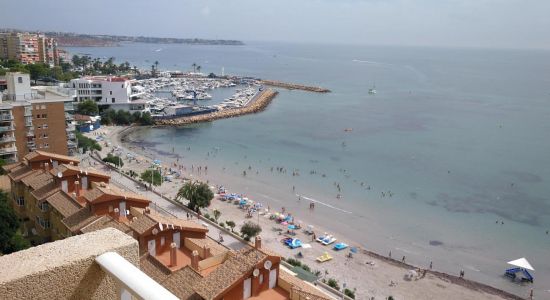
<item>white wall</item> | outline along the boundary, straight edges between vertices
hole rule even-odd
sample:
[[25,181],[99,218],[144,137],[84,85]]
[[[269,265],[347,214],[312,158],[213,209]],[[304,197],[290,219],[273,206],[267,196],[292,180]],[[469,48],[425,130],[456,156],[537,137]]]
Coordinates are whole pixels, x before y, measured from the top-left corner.
[[16,100],[18,101],[27,99],[30,100],[32,99],[31,94],[32,94],[30,78],[29,74],[19,73],[7,73],[6,76],[8,94],[12,97],[16,98],[12,100]]

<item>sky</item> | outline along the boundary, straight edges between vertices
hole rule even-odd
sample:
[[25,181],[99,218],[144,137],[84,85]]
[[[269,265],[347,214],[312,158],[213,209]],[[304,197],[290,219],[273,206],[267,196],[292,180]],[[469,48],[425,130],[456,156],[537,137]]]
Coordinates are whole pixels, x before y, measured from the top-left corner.
[[28,30],[59,31],[96,34],[137,35],[167,37],[223,39],[234,39],[246,41],[284,41],[289,42],[388,45],[502,48],[539,48],[550,49],[550,0],[273,0],[103,0],[85,1],[63,0],[0,0],[0,28],[15,28]]

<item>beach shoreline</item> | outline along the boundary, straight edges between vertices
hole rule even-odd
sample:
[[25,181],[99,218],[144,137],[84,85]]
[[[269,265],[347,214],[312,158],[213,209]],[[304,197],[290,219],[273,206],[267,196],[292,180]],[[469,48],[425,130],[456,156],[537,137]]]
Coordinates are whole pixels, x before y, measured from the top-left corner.
[[[368,250],[345,236],[338,236],[347,243],[360,249],[359,253],[352,259],[346,258],[347,251],[335,252],[329,247],[320,247],[318,243],[312,242],[313,249],[307,251],[302,261],[310,266],[312,270],[326,271],[329,275],[321,274],[326,278],[336,278],[340,283],[345,282],[350,289],[356,288],[358,299],[363,299],[369,297],[381,298],[391,295],[397,299],[402,299],[410,297],[410,287],[401,289],[405,285],[411,284],[421,286],[426,282],[434,284],[444,290],[444,294],[453,289],[453,299],[469,299],[474,296],[469,293],[481,293],[485,299],[522,299],[519,297],[487,285],[448,274],[431,270],[426,270],[426,277],[418,280],[406,281],[402,275],[412,269],[423,270],[419,268]],[[216,197],[207,212],[217,209],[223,212],[220,221],[231,220],[237,222],[236,231],[245,220],[259,221],[263,229],[262,234],[264,244],[272,250],[286,257],[293,257],[299,251],[287,249],[280,241],[283,236],[272,230],[278,226],[275,222],[262,217],[249,219],[245,218],[245,213],[235,205],[220,201]],[[180,155],[173,153],[159,153],[155,151],[140,149],[125,140],[127,135],[131,134],[133,127],[111,127],[103,129],[108,131],[107,140],[112,143],[112,147],[118,146],[124,148],[123,152],[131,152],[139,155],[150,161],[161,158],[164,165],[170,165],[179,160]],[[221,184],[212,172],[207,176],[193,172],[184,172],[184,176],[200,180],[209,180],[210,185]],[[175,182],[166,184],[158,190],[169,197],[174,195],[180,183]],[[325,251],[330,253],[335,259],[323,264],[315,263],[315,257]],[[313,224],[318,235],[327,230],[309,222],[308,216],[296,216],[306,221],[304,224]],[[374,273],[375,277],[366,279],[362,277],[363,272]],[[308,236],[299,232],[296,236],[307,242]],[[125,165],[124,169],[139,168],[139,166]],[[424,288],[419,289],[418,298],[422,293]],[[397,286],[390,286],[390,282],[396,282]],[[382,267],[384,275],[379,274]],[[439,293],[434,293],[434,299],[439,298],[435,296]],[[272,213],[278,209],[271,208]],[[360,262],[367,258],[368,262]],[[237,192],[232,189],[228,192]],[[186,160],[186,164],[192,163]]]

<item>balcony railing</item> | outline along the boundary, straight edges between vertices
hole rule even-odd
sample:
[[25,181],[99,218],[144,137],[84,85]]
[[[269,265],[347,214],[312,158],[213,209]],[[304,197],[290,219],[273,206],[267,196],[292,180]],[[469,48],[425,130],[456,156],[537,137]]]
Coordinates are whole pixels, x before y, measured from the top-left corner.
[[15,142],[15,137],[13,136],[7,136],[0,138],[0,143]]
[[67,136],[68,139],[72,140],[76,138],[76,135],[73,133],[68,133]]
[[66,130],[67,131],[74,131],[75,129],[75,125],[69,124],[71,125],[67,125]]
[[37,93],[27,93],[23,94],[6,94],[2,96],[2,100],[7,101],[26,100],[45,99],[45,96],[41,94]]
[[29,137],[34,137],[35,135],[35,134],[33,130],[29,130],[29,132],[28,130],[26,136]]
[[15,147],[10,147],[6,148],[0,148],[0,154],[6,154],[13,153],[17,152],[17,148]]
[[3,132],[12,131],[16,129],[12,126],[0,126],[0,132]]
[[13,115],[9,114],[4,114],[0,115],[0,120],[4,121],[8,121],[13,120]]

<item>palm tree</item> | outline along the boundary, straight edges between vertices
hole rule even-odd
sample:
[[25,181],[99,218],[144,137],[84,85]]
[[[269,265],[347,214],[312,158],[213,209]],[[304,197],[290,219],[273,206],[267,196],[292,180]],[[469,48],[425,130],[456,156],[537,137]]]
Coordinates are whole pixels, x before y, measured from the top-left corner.
[[195,63],[192,64],[193,69],[193,73],[195,73],[197,64]]
[[151,74],[153,77],[157,77],[156,76],[155,73],[156,75],[155,69],[155,65],[152,65],[151,68]]
[[176,196],[176,200],[181,202],[182,200],[186,199],[189,201],[187,205],[190,209],[197,211],[202,207],[206,207],[210,205],[210,201],[213,199],[214,195],[207,184],[203,182],[193,181],[195,182],[189,181],[182,186],[179,190]]
[[195,68],[197,69],[197,73],[200,73],[201,70],[201,66],[199,65]]

